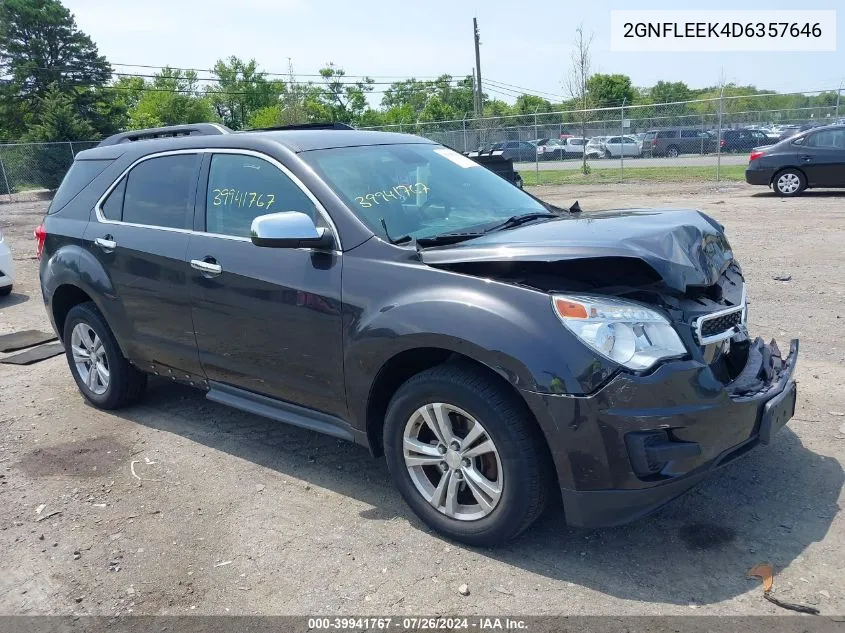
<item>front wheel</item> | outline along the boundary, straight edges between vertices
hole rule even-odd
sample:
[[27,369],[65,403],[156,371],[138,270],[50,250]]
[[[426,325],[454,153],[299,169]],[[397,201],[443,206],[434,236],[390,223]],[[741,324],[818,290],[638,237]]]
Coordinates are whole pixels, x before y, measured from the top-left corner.
[[93,303],[87,302],[75,306],[69,311],[65,322],[63,338],[67,360],[72,374],[83,396],[100,409],[114,409],[130,403],[138,398],[146,387],[147,376],[131,365],[123,355],[112,332],[102,315]]
[[530,414],[518,399],[475,368],[446,364],[427,370],[409,379],[395,394],[388,408],[384,428],[384,445],[388,468],[403,498],[426,524],[447,537],[475,546],[493,546],[514,537],[529,527],[544,510],[549,490],[550,470],[547,449]]
[[795,169],[787,169],[778,173],[773,180],[773,185],[775,190],[780,196],[787,197],[796,196],[803,192],[806,187],[806,179],[802,173]]

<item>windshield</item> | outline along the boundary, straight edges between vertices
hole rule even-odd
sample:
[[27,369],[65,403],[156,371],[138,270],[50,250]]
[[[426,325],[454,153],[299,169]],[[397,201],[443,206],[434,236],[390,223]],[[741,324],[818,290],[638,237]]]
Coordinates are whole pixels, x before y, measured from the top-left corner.
[[[543,205],[493,172],[453,150],[434,144],[396,144],[337,148],[302,152],[300,156],[315,169],[363,222],[376,234],[394,239],[406,235],[415,239],[426,238],[445,233],[452,233],[504,221],[515,215],[548,211]],[[383,224],[387,226],[387,236]]]

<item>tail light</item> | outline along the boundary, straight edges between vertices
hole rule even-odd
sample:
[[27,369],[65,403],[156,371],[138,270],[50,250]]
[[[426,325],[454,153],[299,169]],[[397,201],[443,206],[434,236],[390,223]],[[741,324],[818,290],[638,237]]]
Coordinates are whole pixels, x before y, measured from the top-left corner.
[[720,147],[722,147],[722,148],[726,146],[726,140],[724,139],[720,139]]
[[752,151],[750,154],[749,158],[749,162],[753,161],[762,156],[766,153],[766,152],[757,150],[758,151]]
[[36,256],[39,260],[43,252],[44,247],[47,234],[46,230],[43,223],[37,226],[34,231],[34,236],[36,239]]
[[651,143],[653,147],[657,145],[657,138],[653,138],[651,142]]

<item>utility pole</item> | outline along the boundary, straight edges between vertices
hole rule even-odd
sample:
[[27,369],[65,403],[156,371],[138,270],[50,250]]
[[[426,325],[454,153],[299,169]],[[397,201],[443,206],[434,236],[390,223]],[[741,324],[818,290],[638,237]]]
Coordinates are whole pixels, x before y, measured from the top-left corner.
[[477,18],[473,18],[474,32],[474,38],[475,56],[476,64],[475,68],[476,76],[475,84],[476,92],[476,116],[481,117],[483,110],[481,73],[480,62],[480,36],[477,23]]
[[842,90],[843,88],[841,83],[839,88],[837,92],[836,107],[835,115],[838,119],[840,111],[840,99]]

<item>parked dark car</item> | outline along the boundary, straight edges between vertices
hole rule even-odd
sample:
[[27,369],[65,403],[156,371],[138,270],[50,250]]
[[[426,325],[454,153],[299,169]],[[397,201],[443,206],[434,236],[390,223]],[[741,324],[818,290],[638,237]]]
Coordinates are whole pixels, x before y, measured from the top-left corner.
[[529,528],[553,496],[560,493],[569,524],[602,527],[631,521],[661,506],[757,445],[767,444],[794,413],[797,340],[785,353],[746,332],[746,282],[720,224],[699,211],[643,209],[590,213],[545,204],[459,153],[417,136],[330,128],[233,133],[219,125],[200,124],[119,134],[77,155],[36,234],[42,292],[48,314],[65,347],[70,370],[83,396],[103,410],[127,405],[141,397],[149,374],[204,390],[210,400],[360,444],[384,456],[401,495],[425,523],[446,536],[478,546],[496,544]]
[[491,149],[494,151],[502,151],[505,158],[513,160],[517,162],[524,162],[529,161],[534,163],[537,159],[537,146],[527,141],[511,140],[493,144]]
[[815,128],[771,146],[754,149],[750,155],[749,165],[745,173],[748,184],[769,186],[781,196],[798,196],[807,188],[819,187],[838,188],[845,188],[845,124]]
[[682,154],[703,154],[715,152],[717,141],[710,133],[699,128],[669,128],[671,129],[651,130],[646,132],[642,145],[642,155],[654,157],[676,157]]
[[788,125],[782,128],[778,141],[782,141],[797,135],[801,133],[820,126],[818,123],[808,123],[806,124],[802,124]]
[[738,129],[736,130],[723,130],[720,143],[721,151],[726,152],[747,152],[754,148],[773,144],[773,140],[763,132],[758,130]]

